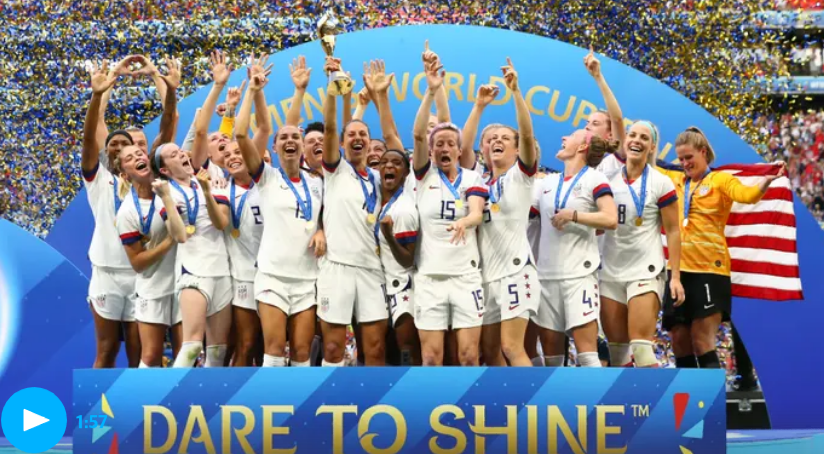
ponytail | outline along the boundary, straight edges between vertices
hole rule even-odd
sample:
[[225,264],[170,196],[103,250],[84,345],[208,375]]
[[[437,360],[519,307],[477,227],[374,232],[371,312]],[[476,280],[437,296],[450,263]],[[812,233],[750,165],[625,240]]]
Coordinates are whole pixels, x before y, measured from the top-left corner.
[[707,163],[709,166],[715,159],[716,155],[705,134],[697,127],[691,126],[677,136],[675,143],[676,147],[683,145],[689,145],[699,150],[705,150]]

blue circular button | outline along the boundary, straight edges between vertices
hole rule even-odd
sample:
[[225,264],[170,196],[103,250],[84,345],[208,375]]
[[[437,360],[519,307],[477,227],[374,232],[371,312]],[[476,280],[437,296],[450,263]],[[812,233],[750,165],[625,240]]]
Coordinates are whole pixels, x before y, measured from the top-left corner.
[[49,450],[57,444],[65,434],[67,426],[67,417],[65,408],[59,398],[50,391],[40,388],[27,388],[17,392],[5,403],[0,420],[5,437],[16,448],[27,453],[39,453]]

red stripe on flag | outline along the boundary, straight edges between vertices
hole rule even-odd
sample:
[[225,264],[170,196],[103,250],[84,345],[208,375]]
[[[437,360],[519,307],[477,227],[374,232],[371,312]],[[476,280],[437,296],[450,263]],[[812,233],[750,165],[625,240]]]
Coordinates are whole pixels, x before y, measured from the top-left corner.
[[765,262],[760,262],[737,259],[731,259],[731,268],[737,272],[753,274],[757,274],[788,278],[795,278],[799,277],[799,267],[796,265],[784,265]]
[[754,164],[750,165],[734,164],[732,165],[727,165],[718,167],[712,170],[719,171],[727,171],[737,177],[749,177],[758,176],[777,175],[780,170],[781,166],[780,164]]
[[792,227],[796,227],[795,215],[777,212],[754,212],[752,213],[731,213],[726,224],[732,226],[765,224]]
[[791,240],[780,238],[748,235],[739,237],[727,237],[727,246],[730,248],[740,248],[761,249],[772,250],[791,253],[797,253],[797,245],[795,240]]
[[786,290],[762,287],[756,287],[732,283],[732,295],[736,297],[776,301],[803,300],[803,292],[800,290]]
[[793,192],[789,188],[779,187],[770,187],[765,194],[761,200],[783,200],[791,202],[793,201]]

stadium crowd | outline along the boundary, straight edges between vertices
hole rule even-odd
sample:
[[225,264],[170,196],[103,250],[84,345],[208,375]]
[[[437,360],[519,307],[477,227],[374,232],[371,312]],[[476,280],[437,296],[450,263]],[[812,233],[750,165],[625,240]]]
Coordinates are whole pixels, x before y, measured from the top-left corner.
[[[80,133],[83,111],[89,97],[87,59],[113,58],[139,50],[156,58],[171,52],[185,61],[180,95],[184,97],[209,81],[208,54],[215,46],[230,49],[265,48],[273,50],[287,48],[314,39],[315,21],[321,10],[320,2],[297,1],[285,6],[247,1],[220,1],[221,8],[209,7],[208,2],[129,2],[120,0],[98,4],[76,1],[61,2],[59,8],[45,8],[48,20],[24,22],[13,20],[3,36],[5,49],[0,51],[0,71],[3,81],[0,91],[0,110],[5,120],[0,126],[0,215],[43,238],[80,188]],[[345,1],[334,5],[347,31],[403,24],[440,23],[472,24],[525,31],[571,41],[579,40],[592,19],[582,20],[580,10],[549,11],[541,2],[523,1],[510,5],[471,1],[421,3],[374,1],[365,2]],[[802,115],[777,118],[760,117],[757,126],[771,135],[767,159],[787,157],[795,186],[821,219],[821,140],[821,115]],[[112,129],[129,125],[144,125],[160,114],[160,99],[150,85],[139,85],[118,87],[114,92],[107,115]],[[643,45],[627,52],[634,40],[645,40],[630,32],[605,39],[599,52],[620,60],[661,79],[695,98],[699,89],[683,84],[683,77],[669,72]],[[8,18],[39,17],[44,20],[44,6],[53,2],[5,2],[0,13]],[[728,362],[729,332],[721,331],[719,352],[722,362]],[[76,19],[96,15],[134,21],[80,21]],[[175,20],[155,21],[159,14],[173,16]],[[635,11],[623,17],[628,21],[637,19]],[[620,29],[620,17],[613,17],[616,29]],[[659,358],[668,349],[658,345]],[[660,39],[647,37],[651,43]]]

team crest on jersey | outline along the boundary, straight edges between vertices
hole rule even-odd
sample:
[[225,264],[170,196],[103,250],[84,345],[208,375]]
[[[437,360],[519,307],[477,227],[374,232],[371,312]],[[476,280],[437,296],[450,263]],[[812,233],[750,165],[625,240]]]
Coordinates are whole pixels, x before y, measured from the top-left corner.
[[701,185],[698,190],[699,196],[704,196],[708,194],[710,190],[710,187],[707,185]]
[[581,195],[582,187],[583,186],[579,183],[573,188],[572,192],[573,196],[578,197]]
[[317,186],[313,186],[311,189],[311,193],[316,197],[319,198],[321,197],[319,188]]

